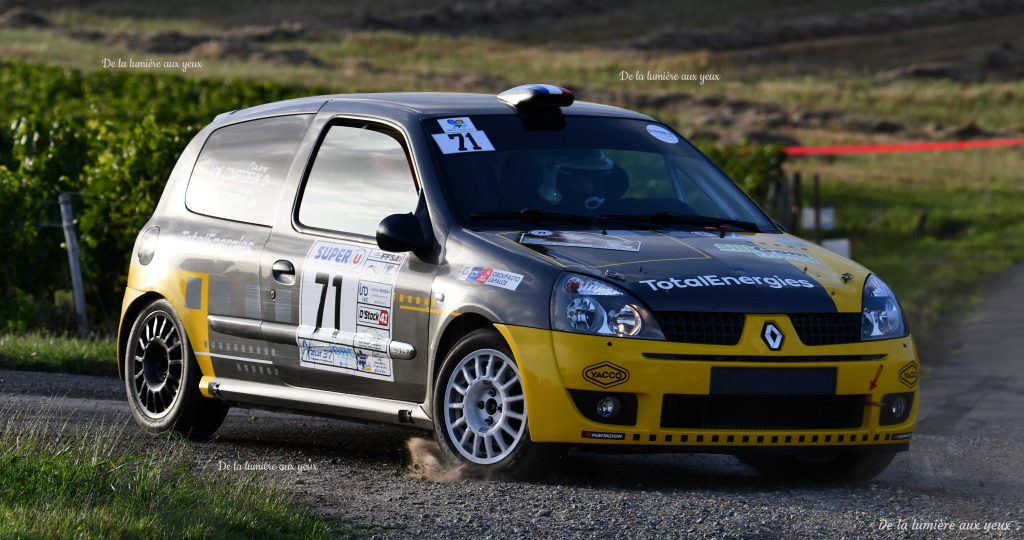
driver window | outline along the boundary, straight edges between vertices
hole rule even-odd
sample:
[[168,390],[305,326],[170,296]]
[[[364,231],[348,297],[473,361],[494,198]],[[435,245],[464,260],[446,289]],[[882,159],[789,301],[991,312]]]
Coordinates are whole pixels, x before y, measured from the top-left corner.
[[304,188],[298,210],[298,221],[304,226],[373,237],[381,220],[390,214],[413,212],[419,197],[407,156],[397,134],[367,126],[332,125],[318,150]]

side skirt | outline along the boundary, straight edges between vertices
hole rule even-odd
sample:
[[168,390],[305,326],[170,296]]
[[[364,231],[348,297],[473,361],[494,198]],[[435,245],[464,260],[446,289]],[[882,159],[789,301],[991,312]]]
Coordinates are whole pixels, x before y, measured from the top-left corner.
[[424,429],[433,429],[433,423],[419,404],[393,400],[338,393],[314,389],[275,385],[220,377],[216,377],[200,383],[206,384],[210,394],[224,400],[276,408],[307,412],[327,416],[393,424],[409,425]]

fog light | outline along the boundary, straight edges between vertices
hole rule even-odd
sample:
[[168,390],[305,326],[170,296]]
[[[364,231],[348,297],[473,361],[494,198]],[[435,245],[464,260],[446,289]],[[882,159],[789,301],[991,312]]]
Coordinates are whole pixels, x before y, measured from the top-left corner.
[[891,402],[890,409],[890,413],[893,419],[898,421],[904,419],[908,410],[907,400],[902,396],[898,396]]
[[620,400],[613,396],[605,396],[598,401],[596,409],[599,417],[606,419],[611,418],[619,414],[622,408]]
[[914,399],[914,392],[908,392],[906,393],[890,394],[884,395],[882,400],[883,405],[879,419],[880,425],[891,425],[901,423],[907,420],[911,416]]

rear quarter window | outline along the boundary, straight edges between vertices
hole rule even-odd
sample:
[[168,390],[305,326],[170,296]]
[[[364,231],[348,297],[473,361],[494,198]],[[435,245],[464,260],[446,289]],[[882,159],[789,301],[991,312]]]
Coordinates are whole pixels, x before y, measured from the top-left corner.
[[249,121],[220,128],[211,134],[200,153],[186,191],[186,207],[193,212],[219,218],[267,226],[271,226],[285,178],[299,144],[314,115],[290,115]]

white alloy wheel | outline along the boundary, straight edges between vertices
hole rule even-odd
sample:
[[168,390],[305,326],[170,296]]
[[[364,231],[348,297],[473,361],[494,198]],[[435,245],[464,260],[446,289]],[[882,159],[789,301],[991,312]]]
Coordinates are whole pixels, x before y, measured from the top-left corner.
[[462,457],[475,464],[486,465],[496,463],[506,458],[516,451],[525,435],[527,420],[524,395],[519,371],[515,361],[502,352],[494,349],[481,349],[472,352],[463,358],[449,375],[443,399],[443,419],[450,440]]

